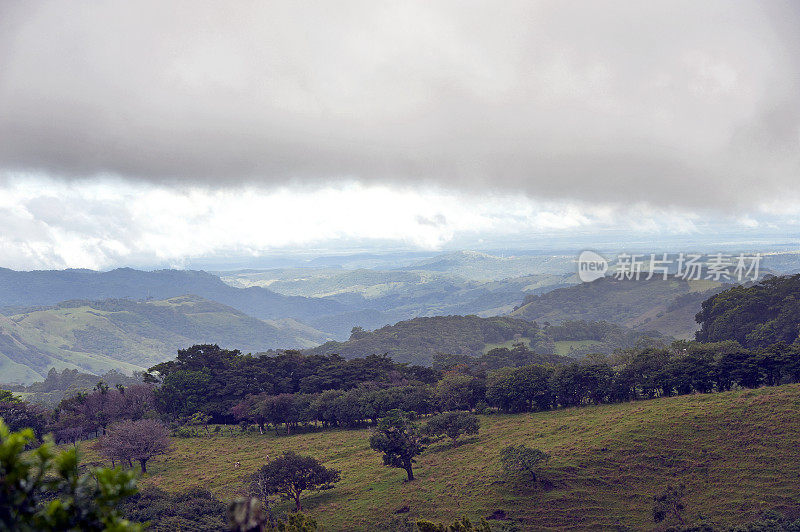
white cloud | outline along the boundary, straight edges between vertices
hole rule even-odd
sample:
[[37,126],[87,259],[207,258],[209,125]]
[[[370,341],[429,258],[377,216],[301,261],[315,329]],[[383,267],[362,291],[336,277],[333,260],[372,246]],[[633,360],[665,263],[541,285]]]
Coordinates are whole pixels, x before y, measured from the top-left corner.
[[[655,209],[643,204],[624,207],[583,202],[539,201],[512,194],[481,194],[391,185],[366,185],[353,181],[320,187],[286,187],[267,189],[246,186],[225,189],[190,187],[180,188],[116,181],[110,179],[67,183],[40,177],[15,176],[0,186],[0,238],[1,266],[22,269],[76,267],[101,269],[126,265],[179,267],[197,258],[251,256],[307,250],[400,249],[435,250],[460,247],[491,246],[510,240],[523,247],[541,247],[554,237],[567,238],[573,234],[601,236],[607,232],[635,235],[716,234],[710,219],[689,211]],[[758,210],[727,221],[748,228],[766,220],[769,227],[783,226],[784,219]]]

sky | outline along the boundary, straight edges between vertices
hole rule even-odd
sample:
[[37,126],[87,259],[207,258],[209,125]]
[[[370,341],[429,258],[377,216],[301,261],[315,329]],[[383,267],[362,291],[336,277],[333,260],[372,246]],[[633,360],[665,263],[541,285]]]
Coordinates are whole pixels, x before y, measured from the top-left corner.
[[179,2],[32,1],[0,0],[0,266],[21,269],[80,267],[103,269],[127,265],[184,267],[200,260],[315,252],[527,248],[574,241],[701,239],[712,247],[721,233],[748,240],[800,241],[800,4],[791,1],[395,2]]

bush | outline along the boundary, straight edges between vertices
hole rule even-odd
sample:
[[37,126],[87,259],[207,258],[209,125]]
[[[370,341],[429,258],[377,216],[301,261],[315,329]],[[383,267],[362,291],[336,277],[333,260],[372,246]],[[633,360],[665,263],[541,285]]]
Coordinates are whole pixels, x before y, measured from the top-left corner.
[[29,428],[13,434],[0,418],[0,529],[19,531],[51,531],[72,530],[95,531],[105,530],[126,531],[141,531],[141,527],[122,518],[117,509],[118,502],[136,493],[136,483],[133,473],[114,469],[97,469],[81,474],[78,467],[78,454],[75,448],[59,453],[54,452],[52,441],[47,441],[28,454],[23,451],[34,439],[34,432]]
[[120,508],[126,517],[137,522],[149,522],[148,530],[161,531],[184,530],[226,530],[226,507],[224,503],[213,496],[209,491],[201,489],[194,489],[179,493],[169,493],[154,487],[149,487],[124,502]]

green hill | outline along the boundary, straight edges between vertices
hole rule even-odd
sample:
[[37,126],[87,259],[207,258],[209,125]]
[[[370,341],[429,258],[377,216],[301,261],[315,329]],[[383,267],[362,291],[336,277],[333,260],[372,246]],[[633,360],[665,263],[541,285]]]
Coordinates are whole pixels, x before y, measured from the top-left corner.
[[67,368],[97,374],[113,369],[128,371],[140,370],[174,357],[176,350],[200,342],[230,346],[254,352],[281,347],[307,347],[326,340],[326,335],[291,320],[264,321],[248,316],[226,305],[194,296],[183,296],[165,300],[149,301],[115,300],[66,302],[55,306],[0,317],[0,382],[30,382],[43,379],[50,368]]
[[726,287],[721,283],[707,280],[689,281],[674,277],[664,280],[660,278],[633,280],[619,280],[612,277],[604,277],[593,282],[557,289],[543,294],[526,296],[521,306],[511,312],[510,316],[540,322],[558,323],[574,320],[597,321],[605,320],[641,330],[648,329],[657,330],[663,334],[686,339],[692,338],[699,327],[694,318],[701,308],[702,302]]
[[[153,460],[140,484],[157,486],[173,492],[200,486],[227,500],[242,492],[245,478],[272,457],[287,449],[317,457],[342,471],[342,480],[335,488],[306,497],[302,506],[328,530],[372,530],[389,528],[390,523],[424,518],[442,521],[468,516],[474,520],[501,511],[522,530],[651,530],[653,497],[668,484],[686,484],[685,515],[690,522],[700,514],[725,527],[756,519],[759,512],[776,507],[793,516],[800,510],[798,443],[800,439],[800,384],[775,387],[568,409],[530,414],[482,416],[480,435],[454,448],[448,443],[436,443],[418,458],[414,483],[403,483],[404,471],[383,467],[379,455],[369,449],[367,430],[338,430],[278,437],[256,434],[175,439],[176,453]],[[505,478],[497,457],[504,446],[521,443],[549,452],[552,457],[541,476],[544,482],[535,486]],[[94,453],[88,451],[86,461],[96,460]]]
[[479,356],[494,348],[503,347],[510,348],[517,343],[522,343],[538,354],[555,354],[579,357],[588,353],[612,353],[615,349],[633,347],[640,339],[647,338],[658,339],[668,343],[672,338],[662,338],[658,332],[647,330],[636,331],[620,325],[606,322],[595,322],[569,321],[557,326],[542,327],[529,321],[508,317],[483,318],[473,315],[463,316],[442,316],[418,318],[404,321],[372,331],[355,329],[348,340],[344,342],[331,341],[317,347],[306,350],[307,354],[338,354],[347,358],[362,357],[374,354],[388,354],[396,361],[429,366],[435,354]]
[[347,342],[328,342],[318,347],[305,351],[309,354],[338,354],[347,358],[367,356],[373,354],[389,354],[395,361],[415,364],[430,365],[434,354],[441,353],[479,356],[491,347],[501,346],[509,342],[524,340],[540,353],[547,350],[538,345],[539,340],[546,340],[541,336],[539,328],[523,320],[502,317],[490,318],[480,318],[476,316],[437,316],[404,321],[372,331],[355,330]]

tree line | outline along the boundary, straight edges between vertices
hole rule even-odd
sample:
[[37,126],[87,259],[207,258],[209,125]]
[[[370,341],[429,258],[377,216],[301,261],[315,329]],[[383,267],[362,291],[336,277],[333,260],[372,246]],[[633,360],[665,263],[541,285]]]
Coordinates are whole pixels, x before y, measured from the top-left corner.
[[484,411],[491,409],[512,413],[698,393],[800,382],[800,345],[780,343],[750,350],[733,341],[706,343],[679,341],[669,346],[622,350],[611,356],[597,355],[566,363],[525,363],[537,357],[522,345],[498,349],[467,364],[458,357],[442,357],[450,366],[434,368],[398,364],[383,355],[348,360],[332,355],[304,355],[292,351],[273,357],[252,357],[205,344],[181,351],[177,360],[151,368],[150,383],[112,387],[100,382],[92,391],[75,394],[51,409],[19,400],[9,393],[0,396],[0,415],[13,430],[30,427],[38,436],[52,431],[57,441],[68,442],[104,435],[112,423],[150,418],[183,425],[240,424],[256,426],[263,432],[270,428],[290,434],[299,427],[312,424],[320,428],[374,425],[390,411],[398,409],[423,416],[446,411]]

